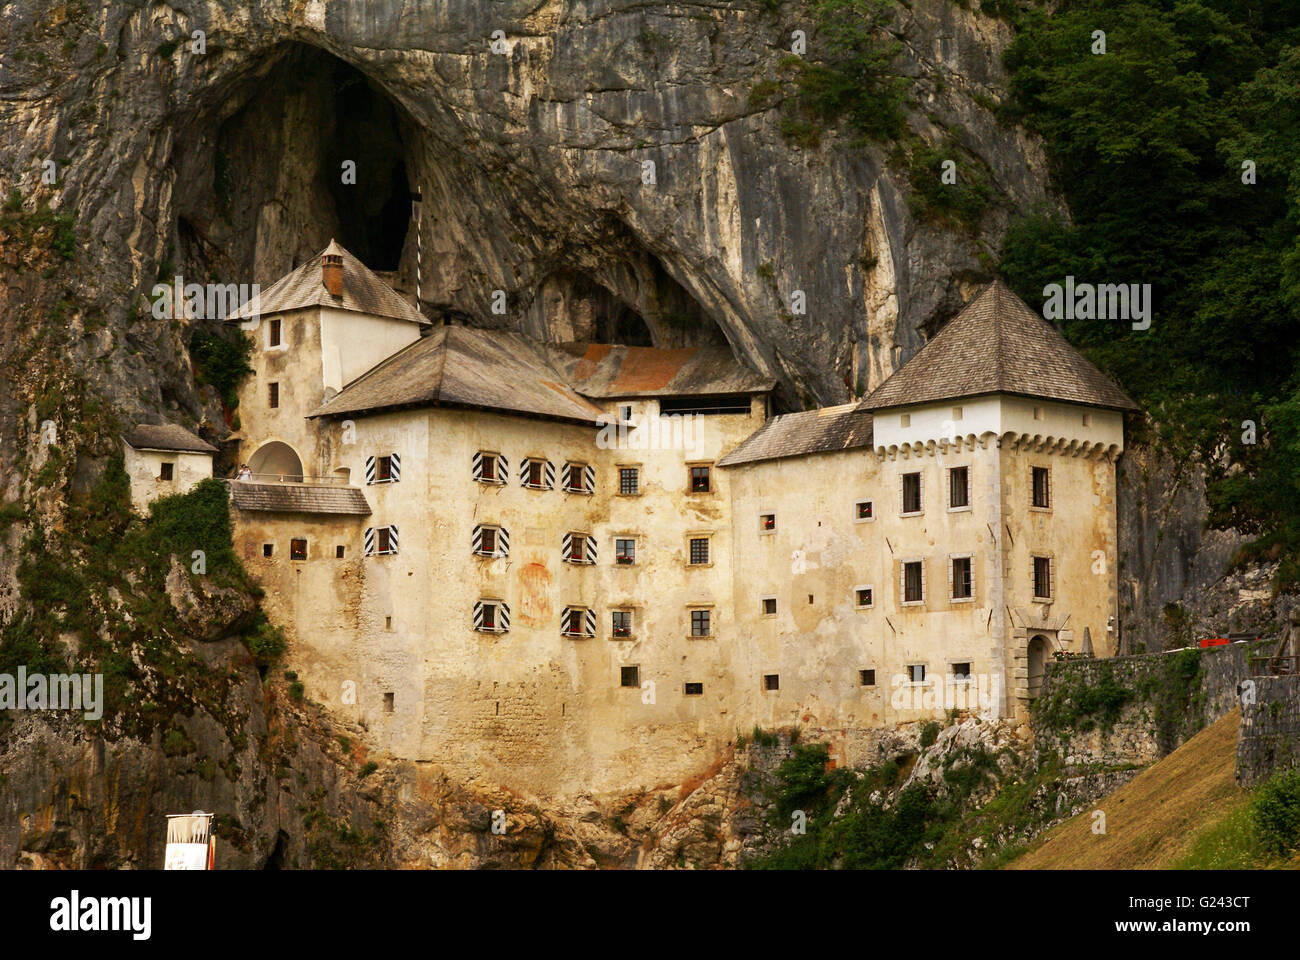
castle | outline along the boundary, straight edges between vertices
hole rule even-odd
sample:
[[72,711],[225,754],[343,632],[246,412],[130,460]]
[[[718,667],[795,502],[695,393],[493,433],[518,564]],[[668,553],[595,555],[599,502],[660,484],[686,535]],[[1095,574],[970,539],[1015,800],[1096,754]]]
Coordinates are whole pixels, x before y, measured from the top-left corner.
[[741,366],[727,348],[664,349],[596,344],[542,344],[509,332],[434,325],[335,242],[231,316],[254,338],[253,370],[240,391],[240,452],[254,476],[230,483],[238,552],[266,589],[265,608],[290,637],[290,661],[311,696],[363,724],[379,745],[398,756],[533,792],[568,795],[677,782],[699,772],[737,732],[793,724],[819,730],[842,760],[853,762],[882,728],[963,708],[1009,717],[1024,715],[1054,651],[1113,653],[1116,604],[1115,465],[1131,400],[1000,282],[988,286],[899,370],[858,403],[770,417],[774,380]]

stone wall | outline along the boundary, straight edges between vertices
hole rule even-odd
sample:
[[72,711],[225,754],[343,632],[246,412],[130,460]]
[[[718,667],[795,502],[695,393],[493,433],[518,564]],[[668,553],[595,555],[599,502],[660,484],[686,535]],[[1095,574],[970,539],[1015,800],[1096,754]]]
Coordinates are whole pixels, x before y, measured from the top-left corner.
[[[1068,766],[1078,768],[1141,767],[1153,762],[1238,705],[1237,685],[1252,674],[1248,658],[1264,654],[1274,641],[1238,643],[1201,650],[1197,648],[1105,659],[1050,663],[1040,699],[1035,705],[1034,724],[1037,751],[1059,749]],[[1108,712],[1105,703],[1108,695],[1113,706]]]
[[1252,678],[1255,685],[1253,703],[1243,703],[1242,721],[1238,738],[1236,779],[1240,786],[1249,787],[1265,779],[1274,772],[1300,766],[1300,676],[1266,676]]

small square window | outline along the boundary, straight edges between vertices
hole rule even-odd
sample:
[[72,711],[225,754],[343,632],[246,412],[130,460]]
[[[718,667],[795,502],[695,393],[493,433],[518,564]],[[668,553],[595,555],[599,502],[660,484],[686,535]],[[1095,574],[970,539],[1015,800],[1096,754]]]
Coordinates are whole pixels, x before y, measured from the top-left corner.
[[779,690],[779,675],[775,674],[763,675],[763,689],[766,691],[774,691]]
[[908,680],[913,683],[924,683],[926,676],[926,669],[924,664],[912,664],[907,666]]
[[951,664],[951,671],[955,681],[969,681],[971,677],[971,662],[956,662]]
[[383,696],[383,710],[387,713],[392,713],[394,710],[394,692],[385,692]]
[[635,495],[639,494],[639,468],[633,467],[621,467],[619,470],[619,492],[623,495]]
[[706,609],[704,610],[692,610],[690,614],[691,618],[691,636],[696,637],[707,637],[711,635],[711,611]]
[[860,685],[865,686],[874,686],[876,682],[874,669],[863,669],[859,671],[859,677]]
[[392,630],[392,615],[386,615],[385,620],[384,628],[387,632]]
[[684,694],[687,696],[699,696],[703,694],[703,682],[686,682],[684,685]]
[[280,345],[281,341],[281,318],[270,318],[268,326],[268,345],[272,347]]
[[689,472],[689,492],[694,493],[706,493],[711,491],[711,468],[707,466],[691,466]]
[[858,587],[855,591],[855,599],[857,607],[862,608],[869,608],[873,606],[873,589],[870,587]]
[[611,611],[612,627],[612,636],[619,638],[627,638],[632,636],[632,613],[629,611]]
[[762,611],[764,616],[775,616],[777,613],[777,601],[775,597],[767,597],[762,599]]
[[689,544],[689,563],[694,565],[709,564],[709,540],[706,536],[697,538],[691,538]]
[[341,559],[345,558],[345,545],[336,545],[336,554],[335,552],[336,559]]
[[855,521],[870,521],[874,519],[874,506],[872,500],[861,500],[854,503],[854,517]]
[[376,482],[385,481],[389,481],[393,479],[392,463],[392,456],[380,456],[375,458],[375,478]]
[[171,482],[174,478],[174,464],[166,462],[160,464],[160,469],[159,480],[165,482]]
[[620,668],[620,685],[626,688],[631,687],[640,688],[639,670],[639,666],[624,666]]
[[268,400],[270,408],[278,408],[279,404],[279,386],[278,382],[273,382],[268,384]]
[[268,558],[273,556],[274,545],[271,543],[264,543],[262,549],[263,556]]
[[776,529],[776,515],[768,513],[760,515],[760,533],[773,533]]
[[900,417],[900,428],[906,428],[910,427],[910,414],[901,414]]
[[1087,413],[1082,413],[1082,425],[1086,427],[1091,425],[1091,414]]
[[963,417],[963,408],[960,406],[955,406],[952,408],[951,419],[954,421],[960,421]]
[[1033,419],[1038,420],[1042,420],[1044,417],[1044,410],[1042,406],[1033,406]]
[[636,542],[634,538],[616,538],[615,543],[615,562],[619,565],[631,565],[635,563],[636,555]]
[[291,560],[307,560],[307,540],[303,538],[291,539],[290,546],[290,556]]

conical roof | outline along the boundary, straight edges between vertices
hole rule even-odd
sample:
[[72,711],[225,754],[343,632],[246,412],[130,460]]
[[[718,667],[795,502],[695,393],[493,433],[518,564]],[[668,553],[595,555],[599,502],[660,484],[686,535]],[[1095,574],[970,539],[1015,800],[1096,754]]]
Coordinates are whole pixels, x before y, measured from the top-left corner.
[[1136,409],[1136,405],[1114,382],[1073,347],[1057,329],[1032,310],[1001,281],[996,279],[899,369],[861,402],[864,409],[875,410],[998,393],[1017,395],[1122,410]]

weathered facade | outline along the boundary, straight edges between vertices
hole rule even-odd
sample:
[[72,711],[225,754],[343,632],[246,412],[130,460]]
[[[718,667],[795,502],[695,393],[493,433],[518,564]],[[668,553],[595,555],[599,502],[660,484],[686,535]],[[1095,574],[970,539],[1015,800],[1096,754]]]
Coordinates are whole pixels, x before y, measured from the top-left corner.
[[[255,480],[233,483],[238,550],[266,588],[268,610],[291,636],[291,661],[311,696],[359,720],[389,751],[513,787],[558,795],[678,781],[700,771],[739,730],[790,723],[835,729],[876,728],[961,707],[1014,716],[1027,705],[1052,650],[1081,650],[1086,627],[1097,654],[1110,653],[1107,626],[1115,611],[1114,459],[1122,449],[1122,412],[1130,402],[1000,284],[985,292],[892,378],[859,404],[768,419],[771,380],[744,369],[724,350],[539,344],[514,334],[448,326],[431,330],[368,270],[334,245],[249,304],[240,318],[260,345],[241,397],[241,441]],[[962,383],[926,372],[991,348]]]

